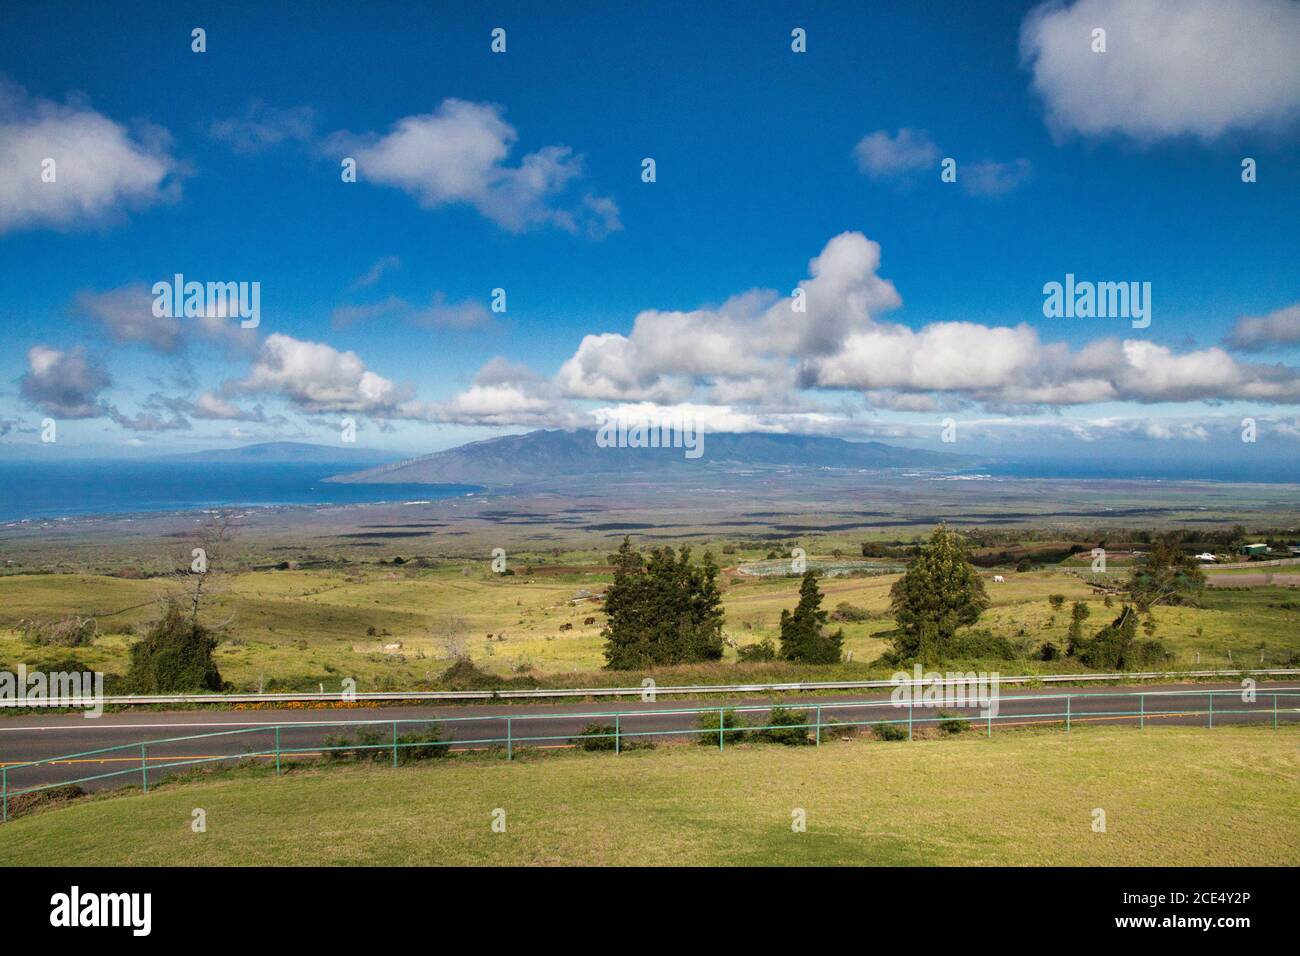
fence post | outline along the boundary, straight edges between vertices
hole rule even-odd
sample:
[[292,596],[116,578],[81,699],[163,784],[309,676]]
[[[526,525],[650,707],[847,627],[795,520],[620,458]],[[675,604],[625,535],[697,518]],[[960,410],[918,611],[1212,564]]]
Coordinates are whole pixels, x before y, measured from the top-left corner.
[[719,747],[720,751],[724,750],[724,737],[725,715],[724,709],[720,708],[719,711]]
[[1069,732],[1071,728],[1071,698],[1069,694],[1066,697],[1067,704],[1066,725],[1066,732]]
[[909,697],[908,708],[908,738],[910,742],[913,738],[913,702]]
[[140,746],[141,752],[141,766],[143,785],[143,790],[146,794],[148,791],[147,761],[146,750],[146,745],[142,741]]
[[1144,729],[1145,723],[1145,694],[1140,694],[1140,729]]
[[393,742],[392,753],[393,767],[396,768],[398,764],[398,722],[394,719],[392,726],[392,736]]
[[1208,723],[1209,728],[1213,728],[1213,690],[1209,694]]
[[507,759],[512,760],[513,747],[512,728],[512,719],[507,716]]
[[277,776],[281,775],[280,728],[277,724],[275,728],[275,745],[276,767],[276,774]]
[[1275,731],[1278,727],[1278,694],[1273,694],[1273,728]]
[[821,707],[819,704],[816,709],[816,745],[820,746],[821,736]]
[[615,743],[616,755],[621,753],[621,739],[620,735],[621,731],[621,715],[615,714]]
[[992,731],[992,709],[990,708],[986,710],[987,724],[987,736],[991,739]]

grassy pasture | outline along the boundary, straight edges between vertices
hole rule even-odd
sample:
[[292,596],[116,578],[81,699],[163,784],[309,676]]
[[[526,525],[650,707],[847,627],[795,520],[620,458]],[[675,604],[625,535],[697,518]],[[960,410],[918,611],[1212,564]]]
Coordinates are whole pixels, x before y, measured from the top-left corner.
[[[212,622],[229,621],[230,640],[219,646],[218,661],[224,677],[240,689],[337,688],[344,677],[355,677],[361,690],[426,686],[446,668],[454,651],[464,651],[484,670],[502,676],[531,674],[548,683],[626,683],[629,675],[600,674],[603,616],[592,601],[572,601],[580,589],[598,593],[610,578],[601,554],[564,552],[525,576],[526,557],[513,577],[492,575],[484,562],[448,562],[434,568],[369,564],[342,569],[249,571],[222,576],[205,613]],[[86,573],[0,576],[0,665],[58,660],[69,655],[110,673],[124,673],[131,643],[157,612],[157,601],[176,586],[165,578],[138,580]],[[1300,592],[1280,586],[1206,592],[1197,608],[1157,608],[1157,635],[1174,651],[1176,664],[1219,666],[1248,665],[1279,664],[1300,649]],[[1064,648],[1071,601],[1084,600],[1092,612],[1085,629],[1095,630],[1117,613],[1076,574],[1045,570],[1022,573],[1006,571],[1003,585],[985,577],[992,604],[977,626],[1034,648],[1049,640]],[[870,612],[869,620],[842,624],[853,662],[827,668],[803,668],[805,679],[862,678],[887,644],[889,589],[897,575],[823,579],[827,610],[844,601]],[[740,646],[777,636],[780,611],[797,603],[797,579],[726,576],[726,634]],[[23,618],[56,619],[66,614],[95,616],[104,635],[89,649],[31,648],[21,642],[16,627]],[[664,682],[793,679],[803,673],[790,665],[735,665],[736,651],[729,647],[722,664],[680,668],[658,677]],[[1036,661],[987,662],[987,669],[1032,670]],[[1066,607],[1055,612],[1048,602],[1051,594],[1065,595]],[[1042,663],[1043,672],[1069,670],[1069,663]]]

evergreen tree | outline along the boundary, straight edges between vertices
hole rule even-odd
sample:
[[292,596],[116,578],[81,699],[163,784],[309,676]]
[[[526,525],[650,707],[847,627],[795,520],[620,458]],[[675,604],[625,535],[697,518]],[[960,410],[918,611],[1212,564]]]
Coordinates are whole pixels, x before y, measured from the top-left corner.
[[605,596],[606,625],[604,630],[606,666],[612,669],[634,669],[720,659],[723,651],[722,628],[724,617],[717,580],[718,568],[711,554],[706,553],[700,566],[691,565],[689,547],[683,546],[678,553],[667,547],[652,549],[644,559],[626,537],[615,558],[615,577]]
[[818,586],[816,572],[809,570],[802,577],[799,601],[794,611],[782,610],[780,622],[780,656],[786,660],[810,663],[838,663],[841,657],[843,638],[842,629],[828,635],[824,630],[829,616],[828,612],[821,609],[823,596]]
[[989,603],[982,580],[968,559],[959,535],[942,524],[933,533],[929,541],[909,564],[904,574],[891,588],[891,607],[897,626],[897,634],[893,639],[895,657],[900,660],[938,661],[950,655],[951,644],[957,628],[974,624]]
[[1084,621],[1090,616],[1090,610],[1085,602],[1077,601],[1072,605],[1071,620],[1068,635],[1067,654],[1074,654],[1072,648],[1082,640],[1082,629]]

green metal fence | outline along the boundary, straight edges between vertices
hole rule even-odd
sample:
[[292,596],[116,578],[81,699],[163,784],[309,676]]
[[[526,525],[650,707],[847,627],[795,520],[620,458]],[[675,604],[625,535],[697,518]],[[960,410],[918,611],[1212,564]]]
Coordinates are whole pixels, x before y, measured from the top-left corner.
[[[918,726],[956,720],[984,725],[985,734],[991,738],[995,722],[1062,723],[1067,733],[1079,721],[1107,719],[1136,719],[1141,729],[1152,719],[1204,716],[1209,729],[1217,718],[1248,716],[1268,721],[1277,729],[1280,714],[1300,715],[1300,691],[1256,691],[1250,701],[1243,690],[1168,691],[1007,696],[997,697],[998,706],[1027,700],[1050,706],[1046,711],[973,715],[943,711],[943,702],[835,701],[584,713],[522,714],[356,721],[297,721],[137,742],[0,766],[0,820],[9,820],[11,798],[59,787],[138,775],[144,793],[149,791],[150,773],[204,764],[255,758],[274,759],[277,776],[283,772],[283,758],[298,755],[319,755],[339,751],[391,751],[394,768],[403,749],[420,747],[503,748],[506,759],[513,759],[517,746],[613,738],[615,754],[623,751],[625,742],[643,738],[717,735],[717,749],[725,751],[727,735],[803,730],[819,746],[826,730],[894,725],[907,727],[907,739],[912,740]],[[139,752],[139,766],[32,786],[11,788],[11,775],[21,770],[112,758],[106,755]],[[236,738],[260,734],[273,736],[273,747],[179,759],[150,766],[149,747]],[[282,742],[283,731],[322,731],[339,728],[376,730],[392,728],[386,742],[350,741],[285,747]],[[520,735],[515,728],[556,720],[612,722],[612,731]],[[808,718],[803,723],[726,725],[728,714],[769,713],[775,708],[801,712]],[[704,715],[717,718],[717,727],[691,726],[644,730],[627,730],[627,721],[695,716],[697,724]],[[461,726],[486,722],[505,722],[505,736],[442,737],[443,725]],[[907,712],[903,716],[855,720],[825,719],[824,711],[846,712],[886,709]],[[1078,711],[1075,701],[1094,703],[1113,700],[1129,703],[1128,708]],[[1204,701],[1204,709],[1189,712],[1186,706],[1160,710],[1159,704],[1172,704],[1176,698]],[[401,735],[401,727],[435,728],[413,739]],[[956,705],[958,710],[973,710],[970,704]]]

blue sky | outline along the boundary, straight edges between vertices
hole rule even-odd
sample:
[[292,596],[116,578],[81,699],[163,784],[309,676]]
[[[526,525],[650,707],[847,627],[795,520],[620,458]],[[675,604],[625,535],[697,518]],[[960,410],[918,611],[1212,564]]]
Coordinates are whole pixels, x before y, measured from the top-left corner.
[[[603,4],[361,5],[53,4],[7,8],[0,36],[0,310],[0,444],[37,448],[42,419],[58,421],[60,449],[167,451],[274,438],[337,442],[342,417],[358,421],[359,443],[422,452],[511,429],[589,423],[594,409],[688,407],[720,428],[806,431],[935,444],[947,417],[975,447],[1050,447],[1062,457],[1095,455],[1098,445],[1132,456],[1239,454],[1242,417],[1260,422],[1260,454],[1286,458],[1300,448],[1299,81],[1300,2],[1135,4],[1082,0],[1067,4]],[[140,291],[177,273],[202,281],[260,282],[260,326],[241,336],[230,319],[156,321]],[[1153,321],[1141,330],[1122,318],[1044,318],[1043,286],[1070,273],[1082,280],[1150,282]],[[794,314],[785,298],[806,282],[809,312]],[[358,183],[341,182],[341,157],[358,158]],[[489,50],[492,28],[506,29],[506,53]],[[942,159],[956,159],[957,182],[941,182]],[[58,180],[42,183],[40,162],[55,158]],[[206,53],[191,51],[192,28],[206,29]],[[1257,182],[1242,182],[1242,158],[1256,160]],[[806,30],[807,53],[791,50],[793,28]],[[642,182],[643,158],[656,160],[656,182]],[[506,312],[490,311],[495,288],[506,290]],[[1106,29],[1106,51],[1093,51],[1093,28]]]

